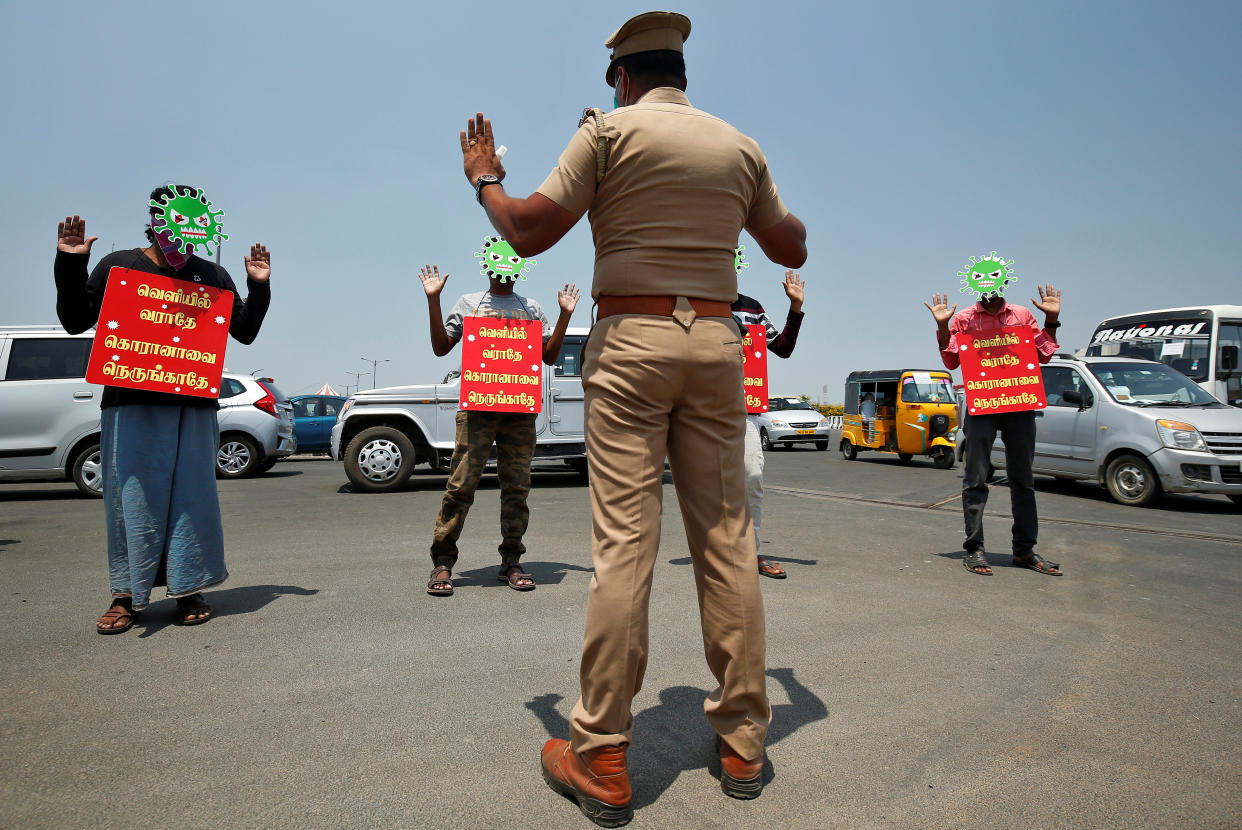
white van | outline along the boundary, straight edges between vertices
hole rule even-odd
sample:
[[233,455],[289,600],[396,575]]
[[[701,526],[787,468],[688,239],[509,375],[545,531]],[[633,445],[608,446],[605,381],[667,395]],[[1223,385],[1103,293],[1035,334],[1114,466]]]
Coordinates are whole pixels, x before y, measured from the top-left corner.
[[1192,379],[1209,394],[1235,407],[1242,406],[1242,372],[1239,368],[1239,353],[1242,349],[1242,305],[1211,305],[1153,310],[1109,318],[1099,323],[1085,352],[1088,357],[1127,357],[1161,362]]

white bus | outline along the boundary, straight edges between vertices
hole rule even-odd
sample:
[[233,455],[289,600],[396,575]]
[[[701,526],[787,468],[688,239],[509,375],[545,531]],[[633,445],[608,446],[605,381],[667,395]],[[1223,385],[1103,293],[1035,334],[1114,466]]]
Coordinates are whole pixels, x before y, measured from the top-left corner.
[[1242,406],[1242,372],[1239,368],[1239,353],[1242,349],[1242,305],[1212,305],[1154,310],[1109,318],[1099,323],[1086,350],[1086,356],[1116,356],[1142,358],[1162,362],[1192,379],[1208,393],[1233,406]]

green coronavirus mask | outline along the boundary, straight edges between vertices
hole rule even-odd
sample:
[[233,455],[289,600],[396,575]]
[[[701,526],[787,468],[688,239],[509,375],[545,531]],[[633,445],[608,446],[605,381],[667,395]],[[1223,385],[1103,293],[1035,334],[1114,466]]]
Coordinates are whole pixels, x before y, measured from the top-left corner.
[[961,293],[975,293],[980,300],[993,296],[1002,296],[1006,287],[1017,280],[1012,268],[1014,260],[1006,260],[993,251],[986,257],[970,257],[970,264],[966,270],[957,272],[962,284]]
[[490,278],[498,279],[502,284],[508,281],[516,282],[519,278],[525,282],[530,267],[536,264],[536,260],[522,257],[516,253],[510,244],[499,236],[485,237],[482,251],[475,252],[474,256],[482,258],[480,273]]
[[744,252],[745,246],[739,244],[735,250],[735,260],[734,262],[735,272],[740,275],[742,268],[750,268],[750,264],[746,261]]
[[194,247],[200,245],[210,254],[212,245],[227,240],[228,236],[223,232],[219,219],[224,216],[224,210],[212,210],[212,204],[202,192],[183,186],[173,186],[174,195],[162,195],[149,202],[150,207],[155,208],[153,228],[157,233],[165,233],[177,243],[179,252],[188,255],[193,253]]

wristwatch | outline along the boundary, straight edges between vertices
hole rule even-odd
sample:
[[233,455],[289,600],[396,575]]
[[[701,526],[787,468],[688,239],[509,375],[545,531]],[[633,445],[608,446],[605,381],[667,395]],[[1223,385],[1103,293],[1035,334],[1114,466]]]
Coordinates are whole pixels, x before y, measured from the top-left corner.
[[500,180],[496,175],[490,174],[484,174],[477,177],[474,184],[474,188],[476,193],[476,199],[481,206],[482,203],[481,195],[483,187],[492,184],[499,184]]
[[1046,323],[1044,327],[1045,330],[1056,329],[1062,325],[1059,321],[1052,323]]

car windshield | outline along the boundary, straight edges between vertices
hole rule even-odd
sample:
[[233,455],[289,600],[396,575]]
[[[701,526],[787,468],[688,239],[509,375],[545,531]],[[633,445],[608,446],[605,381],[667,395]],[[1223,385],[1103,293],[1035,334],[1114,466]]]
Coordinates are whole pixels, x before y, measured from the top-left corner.
[[1162,364],[1148,362],[1140,363],[1119,363],[1092,363],[1087,366],[1115,400],[1122,404],[1134,406],[1220,406],[1219,402],[1182,374]]
[[799,398],[771,398],[769,401],[769,411],[802,410],[810,410],[814,411],[814,407],[810,403]]
[[909,376],[902,379],[901,394],[902,402],[925,403],[952,403],[956,400],[948,378],[937,378]]

